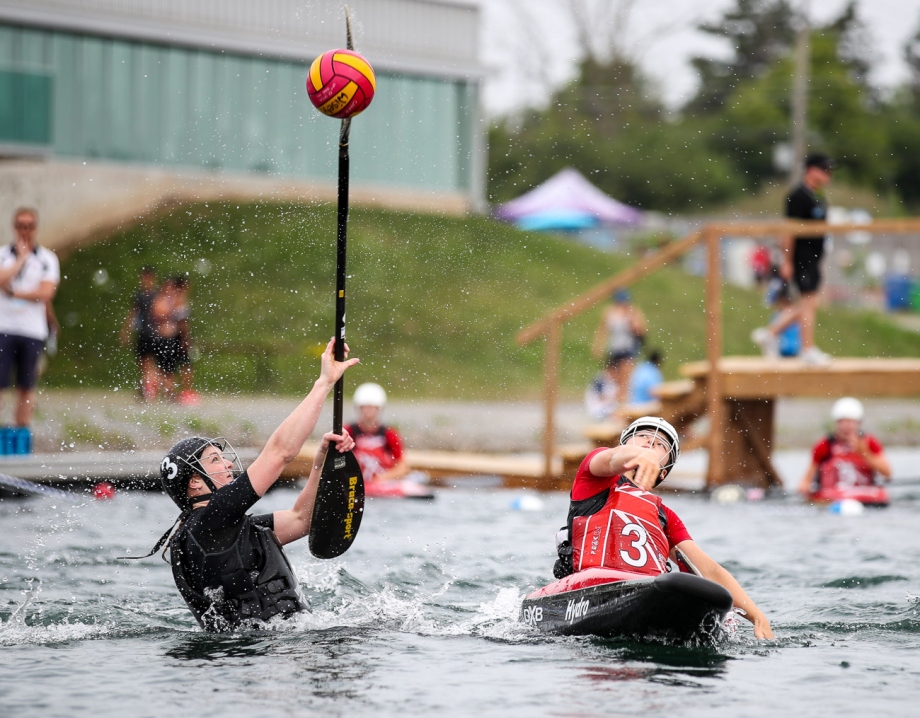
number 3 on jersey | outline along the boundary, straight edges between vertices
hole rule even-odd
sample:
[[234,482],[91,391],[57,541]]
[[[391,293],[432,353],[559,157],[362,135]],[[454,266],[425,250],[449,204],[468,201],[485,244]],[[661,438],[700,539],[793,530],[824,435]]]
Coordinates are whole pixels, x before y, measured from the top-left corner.
[[621,531],[621,536],[628,537],[635,534],[635,539],[630,542],[630,548],[635,550],[635,556],[630,549],[621,549],[619,553],[622,560],[631,566],[639,568],[645,566],[648,560],[649,555],[646,546],[648,542],[648,535],[646,531],[640,524],[631,522],[624,525]]

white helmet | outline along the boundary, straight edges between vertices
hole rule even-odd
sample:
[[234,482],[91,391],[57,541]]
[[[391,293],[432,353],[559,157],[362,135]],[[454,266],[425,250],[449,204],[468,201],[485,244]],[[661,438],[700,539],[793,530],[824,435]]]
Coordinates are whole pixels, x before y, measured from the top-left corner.
[[834,421],[845,419],[850,419],[858,421],[862,421],[864,417],[864,409],[862,403],[857,399],[850,397],[843,397],[835,402],[831,411],[831,416]]
[[671,445],[667,463],[662,467],[665,474],[656,481],[656,487],[665,478],[679,458],[680,452],[679,436],[673,426],[665,420],[659,417],[645,416],[633,421],[621,434],[619,444],[623,445],[639,431],[644,429],[652,430],[665,436]]
[[387,397],[383,388],[378,384],[370,382],[359,385],[356,389],[353,398],[353,402],[356,407],[365,406],[385,407],[387,401]]

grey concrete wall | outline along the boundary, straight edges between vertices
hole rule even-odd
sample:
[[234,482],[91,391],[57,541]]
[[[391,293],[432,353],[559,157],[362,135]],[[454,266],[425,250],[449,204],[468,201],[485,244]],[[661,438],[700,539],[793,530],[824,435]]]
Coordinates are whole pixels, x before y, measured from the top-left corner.
[[[319,202],[335,202],[337,189],[334,184],[239,173],[173,170],[106,163],[10,160],[0,163],[0,242],[12,241],[12,212],[20,205],[34,206],[40,213],[39,241],[47,247],[60,250],[102,237],[121,226],[130,225],[149,213],[175,202],[232,199]],[[470,209],[468,197],[459,194],[410,192],[385,188],[352,185],[350,195],[351,206],[370,206],[453,215],[463,214]]]

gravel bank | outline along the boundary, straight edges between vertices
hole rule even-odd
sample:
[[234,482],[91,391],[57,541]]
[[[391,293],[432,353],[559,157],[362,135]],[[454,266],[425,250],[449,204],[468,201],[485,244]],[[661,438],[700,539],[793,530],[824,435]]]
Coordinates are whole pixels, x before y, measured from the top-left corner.
[[[100,448],[117,450],[167,448],[177,439],[191,434],[222,435],[238,446],[260,446],[299,400],[295,397],[237,396],[203,396],[197,406],[188,407],[165,403],[145,405],[123,392],[48,390],[40,392],[34,427],[35,451]],[[544,414],[540,402],[486,402],[394,401],[385,409],[385,420],[399,428],[409,448],[495,452],[530,452],[540,450]],[[777,449],[805,449],[830,428],[828,416],[832,400],[780,400],[777,413]],[[920,446],[920,400],[866,400],[867,418],[866,427],[888,445]],[[582,442],[581,428],[590,423],[580,402],[561,402],[557,414],[558,444]],[[315,439],[332,424],[331,401],[326,406]],[[11,396],[5,395],[0,416],[9,422]],[[346,422],[352,417],[350,404],[346,409]]]

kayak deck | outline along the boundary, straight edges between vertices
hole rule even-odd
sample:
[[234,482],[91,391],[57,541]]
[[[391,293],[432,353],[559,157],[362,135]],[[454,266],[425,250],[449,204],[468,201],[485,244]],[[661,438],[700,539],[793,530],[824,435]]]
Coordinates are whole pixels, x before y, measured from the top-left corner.
[[855,500],[867,506],[884,507],[889,505],[890,499],[887,488],[883,486],[872,485],[870,486],[856,486],[823,488],[816,492],[809,494],[808,499],[813,502],[820,503],[831,503],[847,499]]
[[562,635],[592,635],[603,637],[659,638],[683,641],[715,635],[732,606],[732,597],[725,588],[709,580],[690,574],[676,572],[647,577],[604,569],[588,569],[559,580],[528,595],[522,605],[520,617],[522,621],[542,631]]

